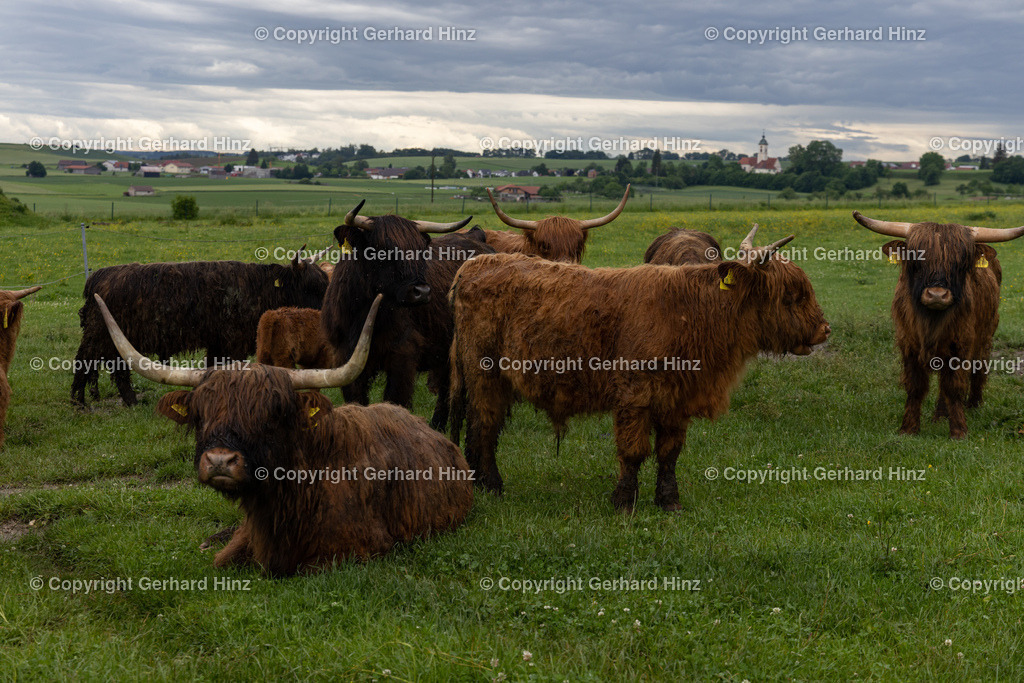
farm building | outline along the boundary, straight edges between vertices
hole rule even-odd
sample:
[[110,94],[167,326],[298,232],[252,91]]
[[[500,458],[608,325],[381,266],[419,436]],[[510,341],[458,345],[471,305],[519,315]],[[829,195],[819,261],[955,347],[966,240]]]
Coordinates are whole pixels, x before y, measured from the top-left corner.
[[137,196],[155,196],[155,189],[151,186],[130,186],[128,190],[124,192],[124,196],[134,197]]

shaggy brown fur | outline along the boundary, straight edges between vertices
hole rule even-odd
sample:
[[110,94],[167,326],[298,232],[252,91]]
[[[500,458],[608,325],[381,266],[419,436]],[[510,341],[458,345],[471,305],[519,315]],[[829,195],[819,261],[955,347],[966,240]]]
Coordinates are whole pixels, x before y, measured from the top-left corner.
[[[438,396],[431,422],[435,429],[444,430],[449,420],[448,384],[450,375],[448,356],[453,330],[451,311],[445,297],[457,270],[468,257],[495,251],[475,234],[457,233],[431,238],[419,231],[414,222],[399,216],[385,215],[372,218],[374,229],[368,230],[342,225],[334,229],[338,245],[348,245],[352,252],[338,261],[324,300],[321,318],[324,334],[334,350],[336,363],[344,362],[353,352],[371,303],[379,292],[385,296],[376,320],[370,356],[360,377],[343,390],[346,400],[368,404],[370,386],[377,375],[383,372],[387,378],[382,400],[411,408],[417,371],[427,371]],[[396,248],[405,256],[398,258],[367,258],[367,254],[390,253]]]
[[[948,417],[950,438],[963,438],[967,432],[965,409],[980,405],[987,375],[984,370],[952,370],[950,359],[957,358],[957,363],[988,359],[992,348],[992,339],[999,322],[998,306],[1001,281],[1001,267],[994,249],[986,244],[976,242],[967,228],[957,224],[918,223],[911,228],[906,240],[892,240],[882,248],[900,262],[901,268],[891,308],[897,343],[903,362],[901,381],[907,395],[900,433],[917,434],[920,430],[921,406],[929,388],[933,359],[942,359],[939,375],[939,395],[933,421]],[[947,289],[952,303],[944,310],[933,310],[922,302],[928,289],[933,292]],[[976,266],[981,258],[987,259],[988,267]]]
[[11,394],[11,389],[8,378],[10,367],[14,353],[23,315],[23,303],[19,299],[40,289],[40,287],[34,287],[29,289],[15,292],[0,290],[0,447],[4,445],[6,416],[10,404]]
[[335,367],[333,350],[323,333],[320,317],[320,311],[316,309],[286,307],[265,312],[260,319],[257,330],[256,361],[262,364],[288,368],[328,368]]
[[717,263],[722,261],[722,251],[718,242],[709,233],[683,228],[671,228],[669,232],[658,236],[647,249],[644,256],[644,263],[649,263],[657,265],[680,265],[710,263]]
[[[460,526],[470,509],[473,496],[469,470],[457,446],[429,428],[423,420],[392,404],[335,407],[319,392],[295,392],[285,370],[258,365],[244,371],[210,370],[193,391],[172,391],[161,398],[157,411],[196,433],[195,463],[200,481],[237,500],[246,518],[214,560],[217,568],[236,563],[256,563],[268,574],[278,576],[321,570],[346,559],[364,560],[387,552],[397,543],[411,541]],[[324,472],[314,483],[287,480],[286,472]],[[391,481],[374,479],[377,472],[389,474]],[[416,481],[409,473],[421,473]]]
[[73,402],[84,405],[86,384],[95,400],[99,397],[98,378],[101,363],[113,368],[111,376],[125,405],[135,405],[137,398],[131,385],[129,369],[121,362],[92,295],[99,293],[121,324],[125,334],[141,353],[154,354],[164,361],[179,353],[205,349],[207,366],[212,368],[229,360],[243,360],[254,352],[258,321],[265,311],[286,306],[319,308],[327,287],[327,275],[318,267],[298,258],[288,265],[243,263],[235,261],[129,264],[106,267],[92,273],[84,288],[85,303],[79,313],[83,334],[76,358],[76,367],[71,392]]
[[[650,431],[655,430],[658,473],[655,502],[667,510],[679,507],[674,467],[692,417],[714,418],[724,412],[746,361],[760,351],[804,354],[827,339],[829,330],[806,274],[790,262],[774,257],[762,266],[731,262],[694,266],[641,266],[623,269],[593,269],[518,255],[501,254],[477,258],[461,267],[451,291],[457,332],[452,347],[452,401],[459,402],[465,390],[467,417],[466,455],[481,485],[500,493],[503,483],[494,459],[497,441],[509,406],[520,397],[547,413],[559,435],[567,419],[578,414],[613,412],[620,467],[619,481],[611,500],[618,509],[632,509],[637,495],[637,471],[650,452]],[[609,361],[667,358],[698,361],[700,370],[591,370],[590,358]],[[581,359],[582,368],[563,372],[526,373],[498,368],[500,359]],[[735,281],[727,291],[719,287],[724,277]],[[482,359],[489,358],[493,369],[481,370]]]
[[525,230],[520,234],[504,230],[485,230],[487,244],[500,253],[518,253],[539,256],[547,260],[580,263],[584,254],[585,246],[589,231],[581,229],[579,220],[560,216],[552,216],[538,221],[536,230]]

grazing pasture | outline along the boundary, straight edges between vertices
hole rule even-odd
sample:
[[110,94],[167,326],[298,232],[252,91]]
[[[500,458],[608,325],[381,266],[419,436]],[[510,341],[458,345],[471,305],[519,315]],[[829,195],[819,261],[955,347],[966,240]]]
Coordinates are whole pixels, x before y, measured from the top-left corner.
[[[967,415],[968,437],[951,442],[946,424],[923,423],[919,437],[895,434],[904,399],[889,309],[899,268],[874,255],[881,243],[844,210],[646,211],[640,201],[588,240],[584,266],[638,266],[650,241],[673,225],[707,231],[725,248],[736,247],[755,221],[763,243],[794,233],[790,254],[806,272],[832,330],[828,344],[808,357],[759,357],[751,362],[722,419],[693,422],[677,467],[681,511],[668,515],[642,494],[631,516],[614,511],[607,498],[618,474],[610,415],[570,419],[556,460],[554,432],[545,417],[523,403],[513,408],[497,452],[507,482],[503,498],[478,490],[466,523],[451,533],[401,547],[385,557],[307,577],[268,580],[255,569],[214,569],[212,553],[199,551],[201,540],[241,519],[237,507],[198,482],[192,466],[194,439],[153,411],[166,388],[133,375],[141,402],[126,409],[103,372],[100,399],[83,412],[69,401],[83,287],[80,232],[57,219],[0,227],[0,289],[16,289],[67,277],[24,299],[23,323],[9,376],[13,391],[0,464],[0,675],[6,679],[150,678],[154,680],[284,678],[434,680],[851,680],[1020,679],[1021,622],[1024,567],[1024,380],[1019,367],[992,372],[982,406]],[[134,261],[234,259],[250,262],[282,250],[326,247],[341,216],[245,217],[229,225],[217,219],[183,223],[151,219],[92,226],[87,236],[91,269]],[[1004,272],[993,358],[1015,362],[1024,356],[1024,243],[995,245]],[[986,217],[974,206],[886,209],[891,221],[947,221],[1001,228],[1024,224],[1024,206],[993,206]],[[435,402],[421,376],[413,403],[419,416],[430,417]],[[454,208],[449,213],[407,213],[408,218],[447,222],[465,217]],[[653,491],[655,474],[651,459],[640,468],[640,490]],[[502,227],[488,211],[472,211],[483,228]],[[936,397],[934,379],[924,410],[929,416]],[[366,208],[373,215],[389,210],[385,201]],[[341,391],[324,392],[337,406]]]

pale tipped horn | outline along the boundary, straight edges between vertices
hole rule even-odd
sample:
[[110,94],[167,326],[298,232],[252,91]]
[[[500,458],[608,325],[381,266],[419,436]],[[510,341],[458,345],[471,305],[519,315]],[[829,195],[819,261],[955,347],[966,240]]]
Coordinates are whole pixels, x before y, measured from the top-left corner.
[[414,221],[418,230],[422,233],[449,233],[465,227],[474,217],[470,216],[463,220],[450,223],[439,223],[424,221]]
[[901,238],[906,238],[909,230],[914,224],[910,223],[882,221],[866,217],[858,211],[854,210],[852,215],[856,221],[864,227],[877,233],[883,235]]
[[513,219],[503,212],[498,206],[489,188],[485,189],[491,202],[493,208],[496,214],[502,222],[511,227],[526,230],[535,230],[537,227],[537,221],[533,221],[518,219]]
[[976,242],[992,243],[1009,241],[1021,237],[1024,233],[1024,226],[1006,229],[995,229],[982,227],[968,226]]
[[752,251],[754,250],[753,239],[759,228],[759,224],[754,223],[751,229],[746,236],[740,243],[740,249],[745,252]]
[[625,206],[629,197],[631,184],[627,184],[623,197],[617,207],[610,213],[603,217],[581,221],[580,225],[581,229],[586,230],[602,226],[607,224],[614,220],[621,213]]
[[756,222],[740,244],[740,252],[744,254],[744,260],[748,263],[755,263],[759,265],[766,263],[774,252],[787,244],[795,238],[795,235],[790,235],[768,245],[761,247],[755,247],[752,240],[760,227]]
[[356,207],[346,214],[344,221],[344,224],[351,227],[356,227],[365,230],[370,230],[374,228],[372,220],[364,216],[359,215],[359,211],[365,203],[365,198]]
[[375,318],[384,294],[378,294],[371,306],[355,349],[347,362],[341,367],[330,369],[315,369],[289,370],[293,388],[297,390],[306,389],[317,389],[333,387],[341,387],[351,383],[361,374],[368,358]]
[[119,353],[128,364],[130,369],[148,379],[163,384],[194,387],[198,385],[205,371],[192,369],[171,368],[149,358],[138,352],[127,339],[114,319],[102,298],[99,294],[93,294],[98,305],[109,333]]
[[40,290],[42,286],[35,286],[26,289],[14,291],[9,291],[8,293],[13,299],[17,300],[36,292]]

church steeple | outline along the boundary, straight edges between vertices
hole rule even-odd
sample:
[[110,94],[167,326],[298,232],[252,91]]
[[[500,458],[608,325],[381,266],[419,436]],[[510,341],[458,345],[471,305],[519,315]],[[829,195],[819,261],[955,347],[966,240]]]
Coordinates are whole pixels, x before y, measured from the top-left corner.
[[762,137],[759,143],[759,149],[757,157],[758,162],[766,161],[768,158],[768,143],[766,139],[764,131],[762,133]]

